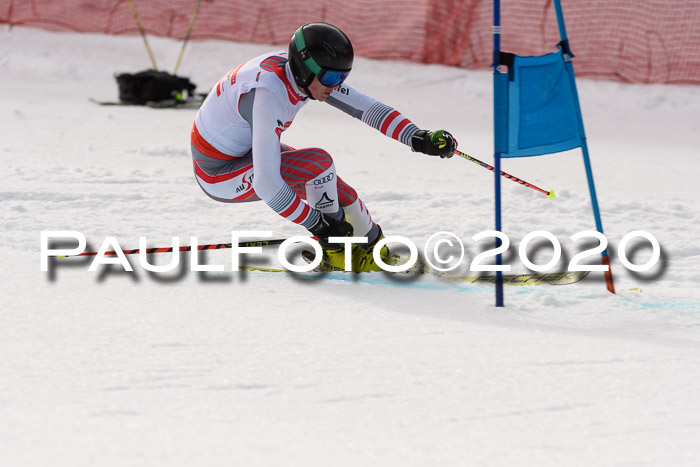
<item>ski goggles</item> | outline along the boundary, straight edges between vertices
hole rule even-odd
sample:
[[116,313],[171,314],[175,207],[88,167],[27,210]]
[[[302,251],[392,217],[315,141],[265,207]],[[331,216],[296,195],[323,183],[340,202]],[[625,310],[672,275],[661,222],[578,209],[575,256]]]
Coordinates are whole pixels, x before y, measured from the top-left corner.
[[320,83],[326,87],[335,87],[343,83],[350,73],[350,70],[343,71],[326,68],[321,67],[313,58],[307,49],[302,31],[303,27],[295,31],[295,43],[299,54],[304,63],[310,71],[316,75]]
[[350,71],[339,71],[328,69],[321,69],[321,72],[317,74],[318,79],[321,84],[326,87],[332,88],[337,86],[343,83],[346,79],[350,73]]

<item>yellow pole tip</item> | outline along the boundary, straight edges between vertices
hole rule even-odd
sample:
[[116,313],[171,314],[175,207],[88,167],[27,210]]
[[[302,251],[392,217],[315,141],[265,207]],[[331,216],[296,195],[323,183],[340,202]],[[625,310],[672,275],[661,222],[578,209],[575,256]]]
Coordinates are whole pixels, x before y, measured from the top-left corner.
[[555,196],[555,192],[552,190],[550,190],[546,196],[549,199],[553,199]]

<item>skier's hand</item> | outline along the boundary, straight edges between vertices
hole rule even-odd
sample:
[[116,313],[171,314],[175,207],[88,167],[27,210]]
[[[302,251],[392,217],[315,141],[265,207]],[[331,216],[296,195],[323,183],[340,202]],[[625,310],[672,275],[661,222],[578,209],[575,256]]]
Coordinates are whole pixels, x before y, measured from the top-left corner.
[[339,220],[331,217],[321,212],[319,219],[315,225],[308,229],[314,236],[318,237],[319,242],[323,249],[335,249],[340,248],[342,244],[328,242],[328,237],[348,237],[353,235],[353,226],[344,220],[344,216]]
[[453,156],[457,147],[457,142],[453,136],[446,130],[439,130],[430,132],[426,130],[417,130],[412,136],[410,140],[412,150],[415,152],[420,152],[428,155],[439,156],[442,158],[449,158]]

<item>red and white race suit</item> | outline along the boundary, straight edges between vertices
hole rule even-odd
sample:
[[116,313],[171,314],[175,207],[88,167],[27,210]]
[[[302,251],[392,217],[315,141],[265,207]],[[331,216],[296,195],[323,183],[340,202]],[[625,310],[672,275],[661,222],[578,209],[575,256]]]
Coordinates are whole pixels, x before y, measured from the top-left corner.
[[[315,225],[320,212],[337,213],[343,208],[347,221],[353,225],[357,237],[376,229],[366,208],[353,188],[337,176],[331,155],[319,148],[296,149],[280,143],[281,135],[291,124],[299,111],[309,100],[293,80],[285,50],[261,55],[238,66],[222,77],[211,91],[196,115],[191,135],[195,174],[198,183],[209,196],[222,202],[239,202],[263,200],[280,215],[307,228]],[[386,135],[408,145],[411,135],[419,128],[394,109],[343,83],[325,101],[331,105],[377,129]]]

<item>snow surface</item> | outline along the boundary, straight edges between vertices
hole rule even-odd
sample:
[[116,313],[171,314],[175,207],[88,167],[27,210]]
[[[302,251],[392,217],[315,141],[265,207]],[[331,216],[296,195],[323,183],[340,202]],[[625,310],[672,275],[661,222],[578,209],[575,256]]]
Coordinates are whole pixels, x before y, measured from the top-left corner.
[[[137,265],[131,274],[105,266],[88,273],[89,261],[63,262],[51,274],[39,271],[41,230],[75,230],[84,233],[95,250],[106,236],[116,236],[122,248],[137,248],[139,236],[148,236],[149,246],[169,245],[171,237],[198,237],[201,243],[227,242],[232,230],[271,230],[281,237],[306,233],[259,203],[228,205],[207,199],[193,179],[188,137],[195,111],[96,106],[87,98],[116,99],[113,73],[146,69],[149,63],[140,38],[58,33],[3,26],[0,30],[0,118],[2,133],[0,260],[0,466],[71,465],[305,465],[582,465],[697,465],[700,454],[700,224],[697,140],[700,88],[581,80],[578,84],[605,230],[610,241],[617,295],[608,294],[598,272],[577,285],[506,288],[506,308],[495,309],[492,286],[453,286],[428,277],[407,285],[376,275],[309,281],[261,273],[233,274],[227,250],[207,254],[208,263],[228,265],[226,273],[202,275],[186,271],[150,275]],[[468,259],[490,245],[471,241],[471,235],[493,228],[492,173],[462,159],[439,160],[417,154],[331,107],[312,102],[284,135],[286,144],[324,147],[334,156],[340,174],[355,187],[387,234],[407,236],[420,246],[436,231],[455,232],[466,242]],[[493,157],[490,72],[359,59],[349,83],[401,110],[421,128],[452,130],[464,151],[490,163]],[[579,150],[565,154],[505,161],[503,170],[557,193],[553,200],[504,179],[504,228],[516,253],[519,240],[533,230],[549,230],[559,238],[566,252],[558,270],[575,251],[570,235],[595,227]],[[208,41],[189,44],[181,70],[205,91],[234,65],[271,47]],[[662,244],[662,261],[651,272],[634,274],[624,269],[614,253],[620,238],[631,230],[649,230]],[[154,37],[149,39],[161,68],[173,69],[180,43]],[[629,249],[635,263],[644,263],[652,253],[646,242]],[[546,262],[552,251],[539,247],[539,263]],[[517,257],[510,258],[516,270],[525,271]]]

